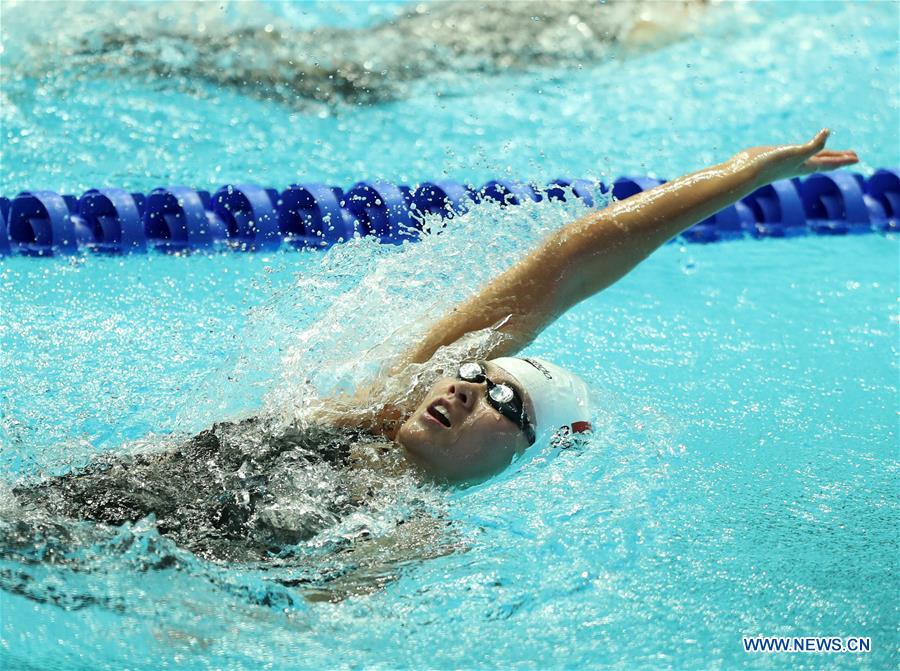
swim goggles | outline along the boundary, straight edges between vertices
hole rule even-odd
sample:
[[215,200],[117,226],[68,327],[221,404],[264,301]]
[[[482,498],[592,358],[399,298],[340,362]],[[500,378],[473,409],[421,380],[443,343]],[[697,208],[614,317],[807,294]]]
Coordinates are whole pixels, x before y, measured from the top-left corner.
[[487,383],[487,389],[486,400],[491,407],[518,426],[523,432],[530,446],[535,442],[535,430],[528,418],[522,397],[515,389],[505,383],[495,383],[487,377],[485,367],[479,362],[462,362],[459,367],[457,375],[459,379],[476,384]]

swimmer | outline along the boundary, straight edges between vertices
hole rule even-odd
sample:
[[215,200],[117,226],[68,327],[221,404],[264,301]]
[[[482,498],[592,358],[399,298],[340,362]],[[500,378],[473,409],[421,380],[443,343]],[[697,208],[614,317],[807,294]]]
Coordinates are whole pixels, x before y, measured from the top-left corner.
[[[420,343],[403,357],[406,362],[426,363],[440,347],[450,345],[468,334],[496,325],[505,338],[483,357],[488,361],[461,362],[455,375],[440,379],[414,408],[387,404],[367,428],[395,442],[409,461],[433,476],[455,482],[491,477],[558,431],[577,432],[590,428],[586,386],[577,376],[550,363],[530,358],[512,358],[557,318],[578,303],[610,286],[670,239],[764,185],[774,181],[852,165],[859,160],[854,152],[825,150],[829,130],[824,129],[806,144],[756,147],[742,151],[725,162],[685,176],[590,213],[560,229],[516,265],[487,284],[480,292],[435,323]],[[362,425],[367,421],[349,411],[340,421],[347,425]],[[357,393],[357,401],[366,406],[366,390]]]
[[[45,70],[69,67],[112,75],[150,75],[154,82],[173,82],[185,91],[194,89],[190,82],[204,81],[248,95],[303,109],[314,103],[360,105],[408,98],[413,82],[445,73],[490,75],[548,67],[581,67],[666,45],[689,34],[710,9],[706,0],[661,3],[654,0],[590,3],[576,0],[481,1],[476,12],[468,1],[444,1],[411,5],[390,18],[362,28],[318,27],[307,31],[290,25],[274,15],[259,17],[266,7],[254,7],[258,20],[237,31],[216,7],[200,3],[190,11],[166,15],[164,7],[134,5],[123,22],[120,9],[109,22],[100,13],[89,31],[76,34],[63,48],[63,57],[48,60],[46,45],[34,55],[32,77],[46,76]],[[237,50],[245,57],[234,59]]]
[[[393,377],[349,396],[327,400],[305,428],[271,430],[263,417],[218,424],[176,448],[156,453],[99,457],[85,468],[65,475],[12,489],[18,504],[69,519],[86,519],[114,526],[151,517],[160,533],[203,558],[225,561],[263,561],[308,538],[363,504],[370,495],[372,478],[354,479],[357,472],[380,472],[384,482],[398,476],[456,484],[483,481],[528,458],[550,443],[589,430],[591,413],[585,381],[548,360],[515,356],[565,311],[617,281],[668,240],[760,187],[775,181],[856,164],[855,152],[825,150],[829,130],[823,130],[805,144],[757,147],[741,151],[725,162],[688,175],[581,217],[553,234],[516,265],[488,282],[478,293],[440,318],[393,369]],[[476,360],[460,360],[423,395],[406,394],[415,381],[406,377],[411,365],[430,363],[436,352],[486,328],[499,334]],[[283,510],[304,494],[305,490],[328,490],[332,507],[284,519]],[[27,534],[0,542],[0,557],[11,548],[27,547]],[[397,398],[384,400],[385,388],[404,390]],[[421,519],[405,527],[424,536]],[[452,550],[437,545],[423,554],[430,556]]]

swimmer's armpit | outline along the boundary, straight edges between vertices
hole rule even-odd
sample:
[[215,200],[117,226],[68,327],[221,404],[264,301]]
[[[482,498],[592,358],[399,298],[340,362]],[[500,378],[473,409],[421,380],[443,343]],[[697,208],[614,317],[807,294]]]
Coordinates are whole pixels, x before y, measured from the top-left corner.
[[316,406],[312,408],[309,414],[310,420],[316,423],[342,429],[363,429],[377,435],[383,435],[391,439],[405,416],[412,409],[401,406],[396,397],[386,393],[383,381],[360,386],[353,395],[342,394],[325,398]]
[[349,548],[341,552],[340,560],[353,568],[338,577],[319,586],[304,588],[303,593],[305,599],[311,602],[338,602],[352,596],[362,596],[376,592],[399,578],[403,566],[412,562],[417,563],[469,549],[468,545],[452,527],[449,521],[430,516],[422,515],[399,524],[391,534],[383,537],[357,541]]

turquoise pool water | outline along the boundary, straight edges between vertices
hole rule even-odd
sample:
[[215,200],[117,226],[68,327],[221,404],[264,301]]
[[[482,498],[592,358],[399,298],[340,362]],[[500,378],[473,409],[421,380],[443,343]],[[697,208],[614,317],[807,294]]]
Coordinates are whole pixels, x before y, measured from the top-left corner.
[[[355,524],[384,536],[416,496],[449,519],[464,551],[389,566],[384,589],[335,604],[308,603],[257,565],[214,565],[180,553],[144,522],[79,550],[68,567],[0,558],[0,660],[5,668],[870,668],[895,668],[898,662],[897,307],[897,239],[874,235],[665,247],[620,284],[578,306],[542,335],[528,350],[579,370],[595,388],[597,433],[585,450],[473,489],[402,492]],[[366,105],[274,102],[200,78],[189,86],[149,77],[139,61],[130,76],[97,61],[69,67],[65,52],[83,31],[81,6],[60,4],[51,17],[27,4],[2,5],[2,195],[38,186],[72,193],[104,183],[144,190],[167,182],[209,187],[249,179],[276,186],[318,180],[345,185],[366,177],[413,182],[439,176],[475,181],[505,175],[545,181],[561,175],[603,177],[632,173],[672,176],[720,159],[745,145],[796,140],[825,124],[834,129],[833,145],[858,149],[863,171],[898,164],[897,4],[791,3],[710,7],[702,33],[646,53],[521,72],[446,74],[407,81],[395,100]],[[290,402],[296,380],[308,378],[322,392],[362,374],[347,365],[386,341],[401,322],[420,326],[579,212],[576,205],[535,203],[511,211],[485,205],[424,242],[395,248],[361,240],[327,252],[0,260],[0,489],[26,478],[67,471],[101,451],[127,451],[199,430],[216,420]],[[403,4],[279,5],[196,9],[196,19],[266,32],[266,26],[366,28],[394,16]],[[862,655],[746,654],[742,635],[871,636],[873,652]],[[130,20],[157,47],[169,37],[140,4]],[[27,52],[37,28],[57,28],[52,49]],[[99,4],[92,21],[111,30],[118,8]],[[329,530],[306,550],[313,558],[331,537],[359,529],[345,526]],[[159,557],[175,553],[180,568],[148,569]]]

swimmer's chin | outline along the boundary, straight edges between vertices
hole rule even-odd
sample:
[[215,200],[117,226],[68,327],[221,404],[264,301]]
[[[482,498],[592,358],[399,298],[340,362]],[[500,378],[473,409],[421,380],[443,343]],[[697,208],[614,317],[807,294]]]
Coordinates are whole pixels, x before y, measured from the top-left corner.
[[494,477],[497,473],[475,476],[453,476],[436,469],[433,464],[428,461],[426,457],[411,450],[398,443],[403,451],[404,460],[412,472],[423,481],[436,485],[464,489],[482,483]]
[[429,458],[427,443],[423,436],[417,435],[422,430],[414,425],[415,415],[402,424],[396,435],[395,441],[402,451],[405,459],[412,467],[431,478],[437,475],[435,467]]
[[438,484],[455,484],[460,480],[452,477],[434,461],[434,452],[436,448],[427,431],[421,424],[417,416],[413,414],[398,430],[395,441],[403,452],[404,458],[409,465],[413,469],[423,478]]
[[395,441],[402,450],[405,461],[420,477],[436,484],[464,488],[487,481],[504,470],[506,465],[498,469],[495,465],[485,467],[476,463],[463,463],[456,459],[452,459],[435,444],[434,437],[414,414],[401,426],[396,435]]

